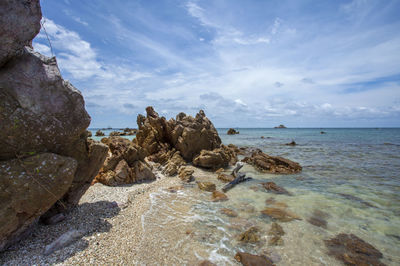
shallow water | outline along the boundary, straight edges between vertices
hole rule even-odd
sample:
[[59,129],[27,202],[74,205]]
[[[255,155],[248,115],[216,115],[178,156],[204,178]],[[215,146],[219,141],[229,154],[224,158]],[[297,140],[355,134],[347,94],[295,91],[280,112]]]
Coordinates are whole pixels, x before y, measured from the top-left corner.
[[[227,129],[218,129],[223,143],[256,147],[271,155],[279,155],[298,162],[303,166],[303,172],[293,175],[275,175],[258,173],[253,167],[246,165],[241,171],[253,177],[252,181],[238,185],[227,193],[229,201],[217,203],[211,201],[211,193],[199,190],[195,184],[178,193],[172,193],[161,191],[152,195],[152,208],[143,218],[143,226],[146,231],[159,234],[163,248],[170,249],[174,257],[173,262],[177,264],[190,264],[196,260],[207,259],[218,264],[235,264],[233,257],[238,250],[245,251],[255,254],[265,254],[274,259],[277,265],[341,265],[341,263],[328,255],[323,240],[331,238],[340,233],[353,233],[374,246],[383,253],[384,257],[381,261],[388,265],[400,265],[400,129],[239,129],[240,135],[226,136]],[[287,209],[299,215],[303,220],[280,223],[286,233],[282,238],[284,242],[283,246],[269,246],[267,233],[273,221],[259,213],[267,206],[265,200],[271,197],[288,205]],[[237,239],[238,235],[254,224],[260,228],[261,241],[257,244],[242,244]],[[256,192],[250,188],[265,181],[272,181],[290,191],[294,196],[278,195],[266,192],[261,188]],[[312,225],[307,221],[315,211],[322,211],[326,216],[327,225],[326,229]],[[209,180],[217,184],[218,189],[224,185],[210,172],[197,170],[195,176],[197,180]],[[220,208],[229,208],[239,213],[238,217],[232,218],[220,213]],[[296,140],[298,145],[293,147],[283,144]]]

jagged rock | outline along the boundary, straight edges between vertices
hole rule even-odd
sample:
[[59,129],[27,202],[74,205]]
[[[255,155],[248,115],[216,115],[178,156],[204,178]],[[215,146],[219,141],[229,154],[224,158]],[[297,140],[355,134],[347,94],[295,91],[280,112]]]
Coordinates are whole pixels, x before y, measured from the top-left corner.
[[193,176],[194,170],[187,167],[181,167],[179,171],[179,177],[182,181],[186,182],[190,182],[194,180]]
[[277,194],[283,194],[290,195],[290,193],[285,189],[277,185],[273,182],[267,182],[265,183],[261,183],[263,187],[267,190]]
[[230,217],[236,217],[238,216],[237,212],[236,212],[233,210],[227,208],[224,208],[220,209],[220,212]]
[[382,253],[373,246],[353,234],[346,234],[342,233],[333,238],[329,240],[325,240],[325,243],[329,251],[329,255],[333,256],[337,259],[341,261],[346,265],[371,265],[378,266],[385,265],[379,261],[383,257]]
[[224,145],[221,145],[221,147],[213,150],[212,151],[208,150],[202,150],[198,156],[193,159],[193,164],[196,166],[215,169],[228,166],[228,164],[234,165],[237,161],[237,157],[235,152],[231,149]]
[[264,255],[258,256],[260,255],[255,255],[243,252],[237,252],[236,256],[235,254],[235,259],[243,265],[246,266],[274,266],[274,265],[271,259],[270,259]]
[[45,212],[68,191],[72,183],[78,164],[75,159],[51,153],[43,153],[22,159],[15,159],[4,161],[0,161],[0,208],[0,250],[18,240],[18,236],[34,221]]
[[202,110],[194,118],[183,113],[177,114],[176,119],[171,119],[168,121],[163,117],[159,117],[152,107],[147,107],[146,110],[147,116],[139,115],[137,119],[138,126],[139,128],[136,137],[138,145],[144,148],[148,155],[154,154],[165,148],[170,149],[174,148],[180,152],[182,157],[188,162],[192,161],[193,157],[199,154],[201,150],[212,150],[220,147],[221,141],[216,130],[210,120],[207,118]]
[[[181,156],[179,151],[175,151],[175,149],[171,149],[173,150],[167,152],[166,154],[167,154],[166,158],[170,157],[169,158],[166,163],[166,165],[163,171],[163,173],[167,175],[168,176],[173,176],[177,175],[181,166],[186,165],[186,164],[185,160]],[[172,157],[171,155],[172,153]]]
[[252,227],[250,228],[241,234],[239,235],[238,240],[242,242],[249,243],[256,243],[260,241],[259,232],[259,228],[255,227]]
[[126,136],[126,133],[124,132],[116,131],[112,131],[112,133],[111,131],[109,135],[110,137],[115,136]]
[[101,130],[97,130],[95,134],[95,136],[105,136],[105,135]]
[[39,0],[22,1],[18,0],[9,0],[5,1],[0,1],[0,68],[9,60],[18,55],[25,46],[30,45],[32,40],[40,31],[40,22],[42,15]]
[[278,220],[282,222],[288,222],[296,219],[297,220],[301,220],[301,218],[295,214],[289,211],[284,210],[277,208],[265,208],[265,209],[261,211],[261,213],[270,217],[274,219]]
[[263,172],[282,174],[291,174],[300,172],[303,168],[297,163],[292,161],[281,157],[268,155],[259,150],[252,153],[251,157],[246,157],[241,161],[246,162],[254,166],[259,170]]
[[212,196],[212,200],[215,201],[227,201],[228,199],[227,195],[222,192],[215,190],[214,192],[213,190]]
[[210,182],[197,182],[197,184],[199,188],[200,189],[205,191],[212,192],[216,190],[216,185],[214,183]]
[[127,139],[120,137],[110,137],[104,142],[108,144],[110,151],[101,171],[96,177],[96,181],[110,186],[114,186],[124,184],[131,184],[147,180],[152,180],[156,179],[151,167],[145,160],[145,153],[143,149]]
[[286,126],[285,126],[281,124],[281,125],[273,127],[276,128],[286,128]]
[[236,129],[230,128],[227,132],[228,135],[232,135],[239,134],[239,131],[234,130]]

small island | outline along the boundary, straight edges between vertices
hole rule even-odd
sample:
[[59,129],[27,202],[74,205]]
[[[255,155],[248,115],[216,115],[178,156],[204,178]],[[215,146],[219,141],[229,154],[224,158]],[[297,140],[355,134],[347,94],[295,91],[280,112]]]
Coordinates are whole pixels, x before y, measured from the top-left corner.
[[227,132],[228,135],[233,135],[238,134],[241,132],[234,130],[236,129],[230,128]]
[[284,125],[282,124],[278,126],[273,127],[276,128],[288,128]]

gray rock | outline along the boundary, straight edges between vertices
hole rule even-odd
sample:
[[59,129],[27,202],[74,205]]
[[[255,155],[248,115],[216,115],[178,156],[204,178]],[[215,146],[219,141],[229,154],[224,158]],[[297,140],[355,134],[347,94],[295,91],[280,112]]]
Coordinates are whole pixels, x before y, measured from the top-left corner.
[[15,159],[4,161],[0,161],[0,251],[7,246],[18,240],[18,235],[22,233],[33,222],[41,215],[45,212],[59,199],[66,193],[71,185],[77,167],[77,163],[75,159],[51,153],[43,153],[20,160]]
[[39,0],[2,0],[0,3],[0,67],[6,63],[10,59],[19,53],[23,48],[25,46],[30,44],[32,39],[40,32],[40,21],[42,17]]
[[56,251],[61,249],[71,244],[81,238],[85,234],[83,231],[77,230],[70,230],[62,235],[53,242],[45,247],[44,255],[49,255]]

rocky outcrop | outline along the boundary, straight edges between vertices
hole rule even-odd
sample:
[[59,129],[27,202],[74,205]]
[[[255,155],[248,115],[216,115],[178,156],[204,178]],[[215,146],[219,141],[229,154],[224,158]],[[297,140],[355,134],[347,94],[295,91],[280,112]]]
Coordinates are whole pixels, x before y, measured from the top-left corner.
[[101,130],[97,130],[95,134],[95,136],[105,136],[105,135]]
[[[76,204],[91,182],[103,163],[107,152],[107,146],[88,139],[86,130],[90,122],[90,117],[84,107],[84,101],[80,92],[67,81],[62,78],[55,58],[48,58],[34,51],[29,45],[40,29],[41,10],[38,0],[19,1],[15,0],[8,0],[0,2],[0,141],[0,161],[2,165],[13,165],[16,172],[20,171],[20,176],[30,180],[21,185],[19,189],[13,188],[19,181],[7,182],[13,175],[9,167],[5,166],[6,172],[0,175],[0,183],[3,187],[0,204],[0,216],[8,221],[14,221],[14,228],[8,227],[8,223],[0,223],[0,249],[6,246],[28,227],[30,223],[44,213],[50,216]],[[24,170],[24,162],[29,162],[33,159],[32,166],[43,166],[43,172],[31,173],[17,168],[18,162]],[[55,158],[51,163],[46,154]],[[32,174],[40,176],[32,178]],[[17,216],[17,223],[15,219],[15,211]]]
[[19,1],[21,0],[8,0],[0,2],[0,67],[2,67],[7,61],[16,56],[23,50],[24,46],[30,45],[31,41],[40,31],[40,21],[42,17],[39,0]]
[[45,212],[68,191],[72,183],[78,164],[75,159],[58,155],[53,153],[44,153],[21,159],[15,159],[4,161],[0,161],[0,215],[0,250],[12,243],[19,240],[19,235],[25,231],[37,218]]
[[250,164],[254,166],[259,170],[263,172],[273,173],[280,174],[292,174],[300,172],[303,168],[297,163],[292,161],[281,157],[275,156],[271,156],[264,153],[260,150],[258,150],[252,153],[251,157],[245,157],[242,161]]
[[143,149],[131,141],[121,137],[111,137],[104,141],[109,146],[109,153],[100,172],[95,178],[95,182],[99,182],[111,186],[126,184],[131,184],[147,180],[152,180],[156,179],[151,167],[145,160],[145,153]]
[[187,167],[181,167],[179,171],[179,177],[183,182],[187,182],[188,183],[193,181],[194,179],[193,175],[194,171],[194,170]]
[[239,134],[239,131],[234,130],[236,129],[230,128],[227,132],[228,135],[232,135]]
[[325,243],[329,251],[329,255],[333,256],[337,259],[341,261],[346,265],[374,265],[378,266],[385,265],[379,261],[383,257],[382,253],[373,246],[353,234],[344,234],[342,233],[333,238],[329,240],[325,240]]
[[159,117],[152,107],[146,107],[147,116],[139,115],[137,121],[139,129],[136,136],[138,145],[144,148],[148,155],[151,155],[163,150],[166,146],[170,149],[174,148],[181,153],[181,155],[185,160],[189,162],[203,150],[212,150],[220,147],[221,141],[216,130],[210,120],[207,118],[202,110],[195,117],[189,116],[183,113],[178,114],[175,119],[171,119],[168,121],[163,117]]

